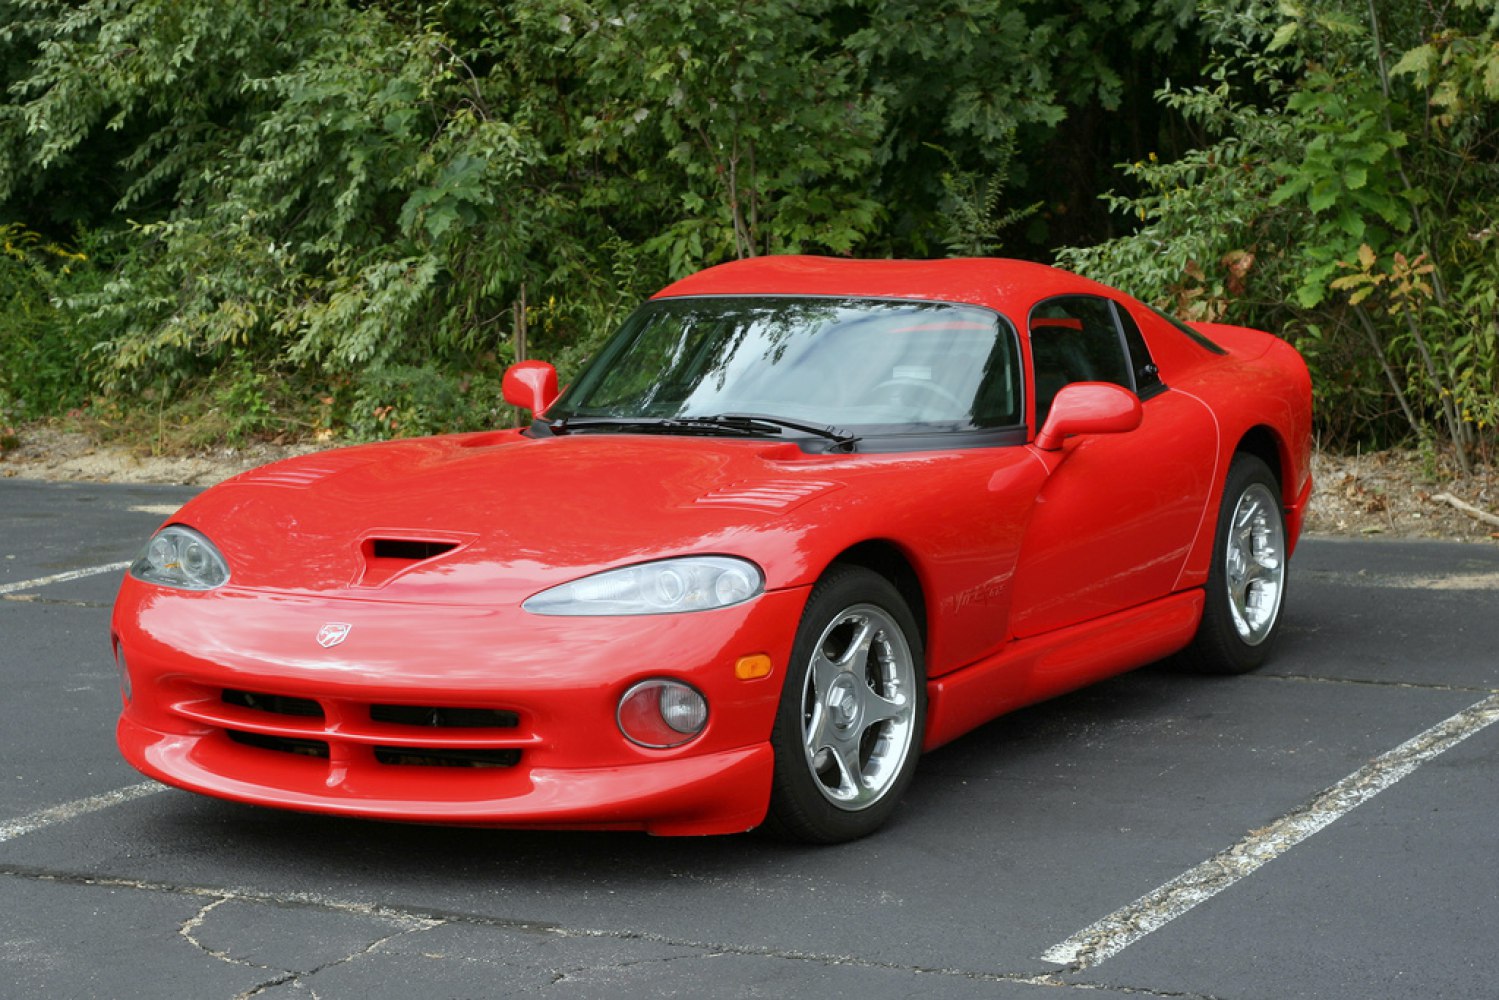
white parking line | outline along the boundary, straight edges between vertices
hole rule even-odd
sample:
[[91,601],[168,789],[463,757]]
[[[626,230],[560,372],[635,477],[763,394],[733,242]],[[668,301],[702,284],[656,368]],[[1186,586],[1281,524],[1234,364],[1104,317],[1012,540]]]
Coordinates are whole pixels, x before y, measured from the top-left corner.
[[163,504],[159,505],[137,505],[128,507],[127,511],[135,513],[143,513],[166,517],[172,515],[181,509],[182,504]]
[[1413,772],[1416,768],[1499,720],[1499,694],[1494,694],[1456,714],[1379,757],[1320,794],[1313,802],[1246,836],[1237,843],[1121,909],[1105,917],[1042,953],[1042,960],[1077,969],[1098,965],[1266,864]]
[[0,595],[33,589],[48,585],[126,569],[131,565],[131,561],[125,561],[64,572],[45,577],[5,584],[0,584]]
[[167,786],[154,781],[148,781],[40,810],[0,824],[0,844],[10,840],[71,819],[166,790]]

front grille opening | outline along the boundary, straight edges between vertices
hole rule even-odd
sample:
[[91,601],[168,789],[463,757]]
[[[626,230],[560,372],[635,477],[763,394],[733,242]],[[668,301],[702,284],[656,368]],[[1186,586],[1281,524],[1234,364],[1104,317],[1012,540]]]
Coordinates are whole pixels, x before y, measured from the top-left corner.
[[221,699],[224,703],[244,708],[281,715],[314,718],[324,718],[324,712],[319,702],[309,699],[234,689],[223,689]]
[[520,750],[508,748],[449,748],[376,746],[373,751],[376,759],[380,764],[406,766],[491,768],[498,767],[511,767],[519,762]]
[[516,728],[519,723],[518,715],[511,711],[484,708],[419,706],[378,704],[370,706],[371,721],[413,726],[443,728]]
[[456,543],[449,542],[380,538],[375,538],[371,544],[371,554],[374,559],[386,559],[412,561],[428,560],[456,548]]
[[261,749],[301,756],[326,759],[330,756],[328,742],[309,739],[269,735],[230,729],[226,731],[229,738],[236,743]]

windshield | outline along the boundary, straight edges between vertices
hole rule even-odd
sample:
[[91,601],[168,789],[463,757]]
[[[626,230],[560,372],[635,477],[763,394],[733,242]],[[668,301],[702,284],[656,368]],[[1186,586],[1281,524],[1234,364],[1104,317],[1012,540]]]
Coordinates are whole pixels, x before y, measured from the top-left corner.
[[657,420],[752,415],[865,434],[1002,428],[1022,423],[1019,367],[1012,328],[994,312],[979,307],[920,301],[739,296],[653,300],[633,314],[574,385],[545,414],[552,426],[587,427],[587,420]]

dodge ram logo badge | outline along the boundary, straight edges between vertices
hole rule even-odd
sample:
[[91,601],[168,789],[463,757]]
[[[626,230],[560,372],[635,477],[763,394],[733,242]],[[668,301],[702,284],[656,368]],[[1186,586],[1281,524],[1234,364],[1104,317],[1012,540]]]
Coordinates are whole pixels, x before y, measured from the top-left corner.
[[322,626],[318,632],[316,638],[319,645],[325,648],[330,648],[343,642],[349,633],[352,626],[346,623],[331,622]]

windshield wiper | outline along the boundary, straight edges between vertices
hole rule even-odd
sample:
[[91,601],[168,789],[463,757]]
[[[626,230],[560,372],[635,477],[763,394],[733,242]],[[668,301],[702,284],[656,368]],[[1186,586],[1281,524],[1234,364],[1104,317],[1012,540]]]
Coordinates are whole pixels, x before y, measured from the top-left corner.
[[584,417],[564,417],[545,423],[554,435],[562,435],[578,431],[609,431],[629,433],[706,434],[721,436],[771,436],[781,434],[780,428],[770,425],[752,426],[694,417]]
[[547,425],[554,434],[566,434],[574,431],[605,430],[644,433],[704,432],[728,435],[741,435],[745,433],[780,434],[779,428],[767,427],[761,429],[724,424],[700,418],[664,417],[617,417],[569,416],[550,421]]
[[771,415],[730,413],[726,414],[650,418],[646,417],[563,417],[546,424],[554,434],[565,434],[573,431],[602,429],[648,433],[707,433],[734,436],[776,436],[787,430],[799,431],[832,441],[840,449],[850,451],[860,438],[834,427],[792,420]]
[[752,427],[781,428],[805,432],[831,441],[842,450],[851,451],[861,437],[833,426],[799,421],[768,414],[754,413],[726,413],[705,417],[688,418],[686,419],[709,421],[723,426],[748,428]]

